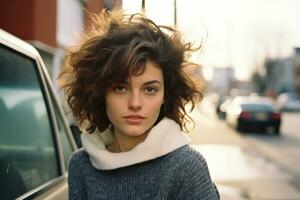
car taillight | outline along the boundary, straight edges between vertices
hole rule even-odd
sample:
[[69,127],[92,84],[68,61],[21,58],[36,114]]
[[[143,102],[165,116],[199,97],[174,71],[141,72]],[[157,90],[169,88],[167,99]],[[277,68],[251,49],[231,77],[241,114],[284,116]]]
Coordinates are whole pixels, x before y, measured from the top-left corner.
[[272,119],[276,120],[281,118],[281,117],[280,113],[272,113],[272,116],[271,114]]
[[241,112],[240,117],[241,118],[245,119],[249,119],[253,116],[252,115],[250,112]]

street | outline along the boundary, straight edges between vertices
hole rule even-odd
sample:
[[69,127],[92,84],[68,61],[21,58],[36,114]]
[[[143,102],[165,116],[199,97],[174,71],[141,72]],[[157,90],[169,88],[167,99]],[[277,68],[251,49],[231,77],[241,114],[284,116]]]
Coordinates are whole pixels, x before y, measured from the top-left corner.
[[220,190],[221,195],[221,199],[290,199],[288,200],[300,199],[300,133],[299,128],[297,131],[297,124],[300,120],[300,114],[289,114],[285,113],[282,117],[281,136],[275,136],[271,134],[267,134],[251,133],[241,134],[230,128],[222,121],[212,116],[206,115],[201,112],[204,108],[197,108],[190,114],[195,122],[195,127],[189,134],[193,146],[202,153],[207,160],[211,175]]

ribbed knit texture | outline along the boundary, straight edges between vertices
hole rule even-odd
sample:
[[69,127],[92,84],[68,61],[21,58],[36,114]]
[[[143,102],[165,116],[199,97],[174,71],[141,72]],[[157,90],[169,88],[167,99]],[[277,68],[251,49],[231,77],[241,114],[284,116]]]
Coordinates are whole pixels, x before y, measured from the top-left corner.
[[100,170],[93,167],[90,161],[88,154],[83,150],[77,151],[72,156],[69,165],[69,175],[68,179],[69,185],[69,200],[87,199],[92,200],[147,200],[175,200],[179,199],[194,200],[212,200],[219,199],[219,195],[217,190],[210,177],[206,162],[202,155],[187,145],[186,145],[170,153],[155,159],[148,161],[125,167],[111,170]]

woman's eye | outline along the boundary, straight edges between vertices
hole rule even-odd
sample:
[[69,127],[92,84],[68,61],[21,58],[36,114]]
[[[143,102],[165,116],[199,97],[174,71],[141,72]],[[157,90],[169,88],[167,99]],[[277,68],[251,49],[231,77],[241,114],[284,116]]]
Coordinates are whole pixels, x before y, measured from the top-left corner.
[[145,90],[146,93],[149,94],[153,94],[157,92],[159,90],[157,88],[151,87],[146,87]]
[[118,93],[122,93],[126,91],[126,88],[123,86],[115,86],[114,88],[113,86],[113,91]]

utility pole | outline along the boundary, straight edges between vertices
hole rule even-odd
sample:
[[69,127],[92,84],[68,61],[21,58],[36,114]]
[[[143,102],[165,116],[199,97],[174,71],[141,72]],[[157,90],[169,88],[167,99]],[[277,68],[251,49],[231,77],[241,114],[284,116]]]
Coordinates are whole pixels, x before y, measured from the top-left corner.
[[174,0],[174,25],[176,28],[177,24],[177,2],[178,1]]
[[142,13],[145,14],[145,0],[142,0]]

